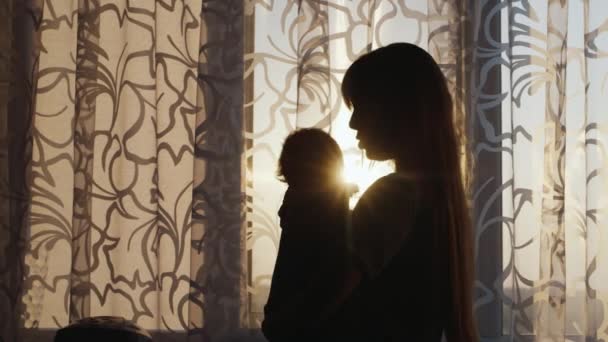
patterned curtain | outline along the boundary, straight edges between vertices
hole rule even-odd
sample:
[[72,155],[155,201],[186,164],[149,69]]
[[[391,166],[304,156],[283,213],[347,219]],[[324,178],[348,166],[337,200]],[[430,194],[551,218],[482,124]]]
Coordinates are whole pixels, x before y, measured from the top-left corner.
[[12,13],[13,41],[12,78],[7,90],[10,100],[3,117],[3,168],[3,194],[9,194],[2,210],[2,305],[2,334],[6,341],[16,341],[14,327],[54,329],[82,317],[108,315],[124,317],[151,331],[186,332],[192,340],[208,340],[245,327],[247,274],[246,261],[245,189],[243,143],[243,3],[239,1],[14,1],[6,9]]
[[[503,304],[503,331],[520,340],[534,336],[536,341],[604,341],[608,339],[608,153],[608,116],[606,112],[606,78],[608,74],[608,41],[606,37],[608,21],[608,4],[604,1],[549,0],[545,1],[512,1],[495,5],[497,11],[501,6],[506,13],[500,18],[508,23],[495,57],[495,64],[503,64],[502,133],[490,148],[500,148],[502,157],[502,217],[485,218],[486,223],[496,218],[502,222],[503,275],[488,290],[497,293]],[[483,234],[483,220],[478,218],[478,234]]]
[[0,341],[53,340],[51,332],[83,316],[120,315],[151,331],[157,340],[220,341],[227,337],[261,338],[253,334],[262,319],[280,234],[277,213],[285,186],[276,179],[276,161],[284,136],[298,127],[320,127],[335,136],[345,153],[347,179],[358,183],[362,189],[392,169],[390,164],[369,162],[357,148],[340,95],[340,81],[348,65],[364,52],[398,41],[412,42],[428,50],[443,68],[455,100],[456,118],[463,136],[463,163],[470,186],[470,202],[476,226],[477,275],[475,304],[481,337],[488,340],[547,341],[600,341],[608,339],[608,171],[608,115],[604,114],[608,68],[608,4],[603,0],[354,0],[186,0],[182,1],[70,0],[8,0],[0,5],[0,52],[0,337]]

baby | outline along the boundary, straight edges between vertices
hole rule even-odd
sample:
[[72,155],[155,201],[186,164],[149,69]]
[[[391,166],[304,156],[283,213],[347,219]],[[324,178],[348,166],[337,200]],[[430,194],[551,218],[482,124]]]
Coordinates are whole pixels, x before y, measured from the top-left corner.
[[269,296],[265,309],[265,319],[262,325],[262,330],[269,341],[291,341],[304,340],[307,334],[314,331],[331,309],[332,304],[340,295],[348,267],[346,230],[349,211],[348,203],[350,195],[355,192],[354,186],[345,184],[340,178],[343,167],[343,156],[338,144],[326,133],[318,129],[300,129],[289,135],[285,141],[279,160],[279,176],[288,186],[279,214],[282,233]]

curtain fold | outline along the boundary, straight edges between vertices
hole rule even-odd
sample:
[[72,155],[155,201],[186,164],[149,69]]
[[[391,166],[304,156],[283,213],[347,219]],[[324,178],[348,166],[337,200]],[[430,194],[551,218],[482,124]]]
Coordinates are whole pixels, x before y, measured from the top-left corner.
[[565,335],[566,281],[566,241],[564,220],[565,210],[565,179],[566,117],[566,98],[567,86],[566,82],[568,15],[568,1],[558,1],[549,1],[547,5],[546,71],[550,76],[546,85],[544,161],[544,180],[541,203],[542,210],[541,217],[539,276],[538,283],[545,288],[535,294],[535,301],[539,304],[536,321],[538,339],[561,338]]
[[[17,330],[21,323],[20,316],[23,307],[22,298],[24,291],[24,279],[26,271],[25,256],[29,232],[29,221],[28,212],[30,196],[29,168],[31,164],[32,152],[31,127],[33,108],[32,98],[34,97],[36,86],[35,72],[40,48],[37,30],[40,24],[39,1],[27,1],[17,2],[9,1],[0,4],[0,8],[2,31],[7,33],[0,36],[0,42],[2,50],[0,61],[0,242],[0,318],[0,337],[7,341],[19,340]],[[31,293],[39,300],[42,294],[39,288]]]
[[577,180],[572,187],[578,189],[575,201],[578,210],[571,216],[577,227],[579,239],[585,250],[583,262],[575,266],[584,280],[584,285],[579,282],[576,287],[578,293],[585,293],[582,311],[584,315],[580,325],[587,336],[591,339],[608,339],[608,289],[606,280],[608,276],[608,235],[605,230],[608,225],[608,200],[605,193],[608,188],[608,154],[607,150],[608,140],[608,116],[605,111],[606,105],[606,75],[608,71],[608,46],[600,39],[600,35],[608,29],[608,9],[603,3],[595,2],[584,2],[580,14],[583,32],[577,36],[577,65],[581,65],[581,81],[577,84],[584,87],[584,97],[578,111],[584,113],[578,122],[576,139],[577,163],[585,166],[571,178]]

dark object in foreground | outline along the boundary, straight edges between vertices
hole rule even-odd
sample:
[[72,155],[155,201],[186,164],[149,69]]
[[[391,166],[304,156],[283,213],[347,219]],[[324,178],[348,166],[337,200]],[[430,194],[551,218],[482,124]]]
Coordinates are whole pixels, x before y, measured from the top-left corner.
[[71,325],[61,329],[57,333],[54,340],[56,342],[71,342],[76,341],[99,342],[103,341],[122,342],[152,342],[152,338],[148,332],[136,325],[120,317],[108,316],[99,316],[97,317],[91,317],[82,319]]

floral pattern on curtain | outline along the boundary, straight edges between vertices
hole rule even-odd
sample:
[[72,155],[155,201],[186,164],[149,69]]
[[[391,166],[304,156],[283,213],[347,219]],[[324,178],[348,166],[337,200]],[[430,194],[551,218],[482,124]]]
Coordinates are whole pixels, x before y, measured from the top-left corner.
[[[85,316],[113,315],[128,318],[147,330],[186,332],[191,339],[210,340],[245,327],[246,290],[245,209],[243,167],[243,5],[241,1],[62,1],[15,1],[10,8],[16,14],[12,25],[19,30],[24,17],[28,26],[12,42],[15,51],[33,59],[26,65],[15,55],[14,82],[24,82],[9,107],[4,134],[9,140],[7,151],[8,160],[18,159],[22,164],[4,164],[9,187],[10,204],[3,227],[3,252],[9,254],[1,260],[12,287],[3,292],[3,317],[10,317],[15,321],[2,323],[5,340],[16,340],[14,327],[53,329]],[[31,52],[20,49],[18,40],[31,33]],[[28,206],[13,208],[12,204]]]
[[340,94],[340,81],[347,66],[361,54],[396,41],[408,41],[426,48],[437,60],[448,79],[464,141],[463,166],[469,169],[471,204],[476,230],[477,274],[475,304],[481,337],[490,340],[505,338],[520,341],[607,341],[608,335],[608,195],[607,155],[608,117],[604,112],[608,69],[608,5],[602,0],[459,1],[455,0],[283,0],[149,1],[31,0],[0,3],[0,13],[7,13],[3,28],[0,79],[0,194],[0,317],[0,336],[7,341],[17,340],[18,333],[61,327],[82,316],[121,315],[151,331],[170,333],[175,339],[213,341],[260,323],[280,234],[277,213],[285,187],[275,177],[276,160],[284,137],[297,127],[320,127],[331,133],[344,149],[348,179],[358,181],[363,188],[392,168],[388,164],[368,162],[357,147]]
[[602,341],[608,339],[608,265],[607,245],[608,209],[607,205],[608,171],[606,148],[608,140],[608,116],[605,111],[608,42],[605,38],[608,7],[604,1],[551,0],[511,2],[506,7],[509,33],[503,40],[503,62],[507,69],[504,73],[508,91],[503,106],[504,136],[502,140],[503,156],[503,253],[502,298],[504,306],[504,331],[519,339],[534,337],[539,341]]

